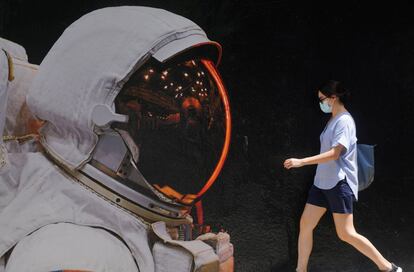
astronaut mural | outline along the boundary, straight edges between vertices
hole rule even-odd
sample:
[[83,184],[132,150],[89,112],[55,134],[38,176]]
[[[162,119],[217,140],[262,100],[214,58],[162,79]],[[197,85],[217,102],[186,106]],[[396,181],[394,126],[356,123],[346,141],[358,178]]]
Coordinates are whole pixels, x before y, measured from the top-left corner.
[[[229,104],[225,88],[216,68],[221,58],[221,45],[209,40],[201,28],[187,19],[163,10],[145,7],[125,7],[100,9],[85,15],[68,27],[51,49],[31,79],[15,78],[26,83],[27,99],[10,99],[10,78],[2,78],[2,93],[9,94],[8,104],[15,105],[1,114],[6,120],[13,110],[27,107],[25,134],[30,134],[38,126],[38,133],[28,141],[23,137],[10,137],[21,124],[10,121],[5,130],[8,152],[4,158],[7,162],[0,179],[0,271],[50,271],[69,270],[94,271],[233,271],[233,248],[228,233],[201,233],[195,229],[191,211],[215,181],[224,163],[229,148],[231,123]],[[3,41],[4,53],[2,71],[10,72],[13,68]]]

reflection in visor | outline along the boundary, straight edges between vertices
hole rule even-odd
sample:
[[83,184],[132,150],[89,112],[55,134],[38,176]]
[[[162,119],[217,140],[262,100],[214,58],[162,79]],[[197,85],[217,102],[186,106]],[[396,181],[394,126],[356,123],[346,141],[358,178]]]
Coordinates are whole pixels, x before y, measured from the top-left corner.
[[116,104],[118,113],[129,114],[128,131],[139,148],[139,158],[137,166],[147,181],[160,191],[171,198],[188,205],[195,199],[200,196],[212,185],[223,165],[228,149],[230,134],[230,115],[226,93],[212,62],[204,60],[189,60],[177,64],[173,64],[163,67],[150,62],[135,73],[125,85],[117,99]]

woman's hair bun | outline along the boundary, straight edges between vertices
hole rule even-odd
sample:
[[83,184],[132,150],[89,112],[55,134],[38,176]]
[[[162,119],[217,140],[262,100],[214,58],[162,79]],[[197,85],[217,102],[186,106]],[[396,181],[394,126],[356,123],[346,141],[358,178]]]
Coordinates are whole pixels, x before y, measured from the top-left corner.
[[351,93],[349,89],[345,88],[342,82],[334,80],[328,80],[326,83],[322,84],[318,90],[319,91],[325,95],[325,96],[330,97],[334,95],[338,97],[342,103],[346,105],[349,101],[350,99]]

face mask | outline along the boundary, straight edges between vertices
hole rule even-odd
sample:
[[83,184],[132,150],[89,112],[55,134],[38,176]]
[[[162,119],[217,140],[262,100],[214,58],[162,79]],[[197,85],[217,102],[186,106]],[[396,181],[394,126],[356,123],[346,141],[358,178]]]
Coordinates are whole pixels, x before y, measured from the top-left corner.
[[322,102],[319,103],[320,105],[321,110],[325,113],[331,113],[332,111],[332,105],[331,107],[328,103]]

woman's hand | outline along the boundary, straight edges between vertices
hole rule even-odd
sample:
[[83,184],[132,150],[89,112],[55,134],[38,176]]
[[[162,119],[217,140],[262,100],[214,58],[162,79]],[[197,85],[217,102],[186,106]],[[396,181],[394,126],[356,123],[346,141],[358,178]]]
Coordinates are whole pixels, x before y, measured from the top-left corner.
[[304,166],[304,163],[302,159],[292,158],[285,160],[284,165],[285,168],[288,169],[292,168],[296,168]]

